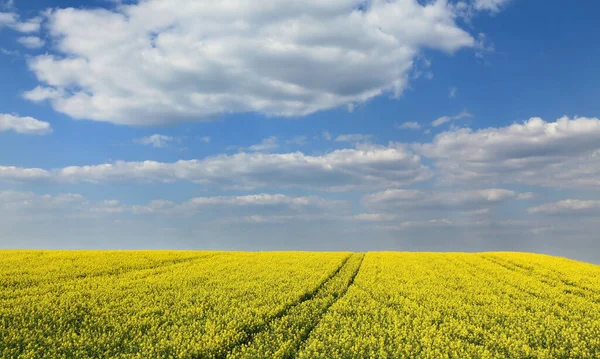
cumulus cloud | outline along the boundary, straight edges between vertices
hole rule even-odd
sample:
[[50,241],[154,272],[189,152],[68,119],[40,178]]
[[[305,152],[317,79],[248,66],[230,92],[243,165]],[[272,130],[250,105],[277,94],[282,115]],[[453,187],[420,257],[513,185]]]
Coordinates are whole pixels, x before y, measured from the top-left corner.
[[51,125],[49,123],[41,121],[31,117],[19,117],[14,115],[8,114],[0,114],[0,132],[9,131],[13,131],[21,134],[32,135],[46,135],[51,133],[52,131]]
[[27,181],[27,173],[38,180],[44,178],[55,182],[78,183],[147,183],[185,181],[229,187],[251,188],[266,187],[286,188],[291,187],[313,188],[322,190],[341,191],[364,188],[383,188],[413,184],[431,178],[431,170],[421,163],[421,158],[403,146],[392,145],[387,147],[379,146],[372,146],[359,149],[341,149],[319,156],[311,156],[298,152],[279,154],[257,153],[243,153],[210,157],[200,160],[183,160],[172,163],[168,163],[152,161],[132,162],[119,161],[112,163],[90,166],[73,166],[51,170],[31,169],[11,167],[0,167],[0,178],[17,181]]
[[425,48],[451,53],[475,45],[475,39],[456,24],[456,8],[444,0],[424,3],[416,0],[371,1],[347,0],[298,2],[290,0],[280,0],[257,6],[245,0],[218,2],[183,0],[150,0],[137,3],[118,6],[114,9],[54,9],[47,14],[48,34],[56,45],[54,52],[30,58],[29,66],[43,87],[55,95],[47,97],[54,109],[77,119],[87,119],[131,125],[153,125],[184,121],[210,120],[222,114],[252,112],[273,116],[300,116],[341,106],[352,106],[387,92],[398,97],[406,87],[413,62]]
[[433,127],[437,127],[449,122],[465,118],[469,118],[474,116],[473,115],[466,111],[465,111],[453,116],[443,116],[433,121],[432,124]]
[[59,90],[53,88],[38,86],[32,90],[23,93],[23,97],[31,101],[36,102],[40,102],[44,101],[48,99],[57,99],[63,96],[63,92]]
[[454,212],[458,210],[471,211],[479,209],[483,209],[491,205],[504,201],[514,199],[521,199],[520,194],[514,191],[503,189],[491,188],[493,189],[467,190],[443,191],[430,191],[395,189],[391,189],[365,196],[362,202],[369,209],[375,212],[382,213],[396,213],[422,211],[429,211]]
[[421,128],[421,125],[416,122],[405,122],[401,124],[397,124],[395,127],[399,129],[406,129],[417,130]]
[[598,213],[600,210],[600,201],[596,200],[584,200],[568,199],[553,203],[545,204],[527,209],[528,212],[534,214],[583,214]]
[[19,15],[13,12],[0,12],[0,29],[7,27],[19,32],[24,33],[31,33],[39,31],[41,26],[42,18],[40,17],[36,17],[25,21],[21,21]]
[[150,145],[156,148],[163,148],[168,146],[172,142],[177,140],[176,138],[169,136],[159,134],[155,134],[150,136],[136,139],[133,140],[135,143],[143,145]]
[[0,166],[0,180],[15,182],[32,182],[45,180],[49,180],[52,178],[51,173],[45,170],[37,168],[23,168],[12,166]]
[[474,182],[489,183],[505,182],[554,187],[600,187],[600,120],[596,118],[573,118],[563,117],[554,122],[546,122],[539,118],[532,118],[526,122],[505,127],[476,130],[466,129],[445,132],[437,135],[431,143],[413,145],[416,151],[424,156],[434,160],[442,180],[457,183],[470,184]]
[[45,40],[44,42],[41,38],[34,36],[28,36],[24,37],[20,37],[16,40],[24,46],[30,49],[38,49],[44,46],[45,44]]

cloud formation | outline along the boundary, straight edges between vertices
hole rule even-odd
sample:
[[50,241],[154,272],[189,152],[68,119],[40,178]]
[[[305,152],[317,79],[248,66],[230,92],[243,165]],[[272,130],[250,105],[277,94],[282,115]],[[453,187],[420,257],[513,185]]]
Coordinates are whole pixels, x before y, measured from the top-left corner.
[[530,214],[587,214],[598,213],[600,210],[600,201],[596,200],[584,200],[568,199],[553,203],[549,203],[527,209]]
[[9,131],[13,131],[20,134],[33,135],[46,135],[52,133],[51,125],[47,122],[41,121],[31,117],[19,117],[14,115],[8,114],[0,114],[0,132]]
[[350,208],[349,203],[344,201],[326,199],[316,196],[292,197],[281,194],[258,194],[239,196],[196,197],[180,203],[164,200],[155,200],[143,205],[127,205],[116,200],[90,201],[81,195],[71,193],[52,195],[45,194],[41,195],[31,192],[11,191],[0,191],[0,214],[4,217],[16,217],[29,220],[37,220],[68,215],[72,217],[95,218],[114,216],[122,218],[126,215],[138,216],[159,215],[167,215],[179,218],[186,218],[193,217],[206,220],[216,220],[237,218],[244,221],[249,217],[255,217],[284,216],[291,220],[296,216],[331,212],[340,213],[347,213]]
[[421,125],[416,122],[404,122],[404,123],[394,126],[399,129],[406,129],[417,130],[421,128]]
[[222,2],[182,0],[149,0],[135,4],[121,5],[112,10],[98,9],[54,9],[47,14],[48,34],[56,45],[54,52],[30,58],[29,66],[42,86],[25,94],[25,98],[50,101],[54,109],[77,119],[87,119],[131,125],[155,125],[184,121],[211,120],[216,116],[231,113],[256,112],[271,116],[301,116],[323,110],[360,103],[384,93],[399,96],[406,87],[414,58],[425,48],[451,53],[475,45],[474,38],[456,24],[456,7],[443,0],[424,3],[416,0],[338,0],[327,2],[311,1],[300,3],[290,0],[271,1],[258,7],[245,0]]
[[357,143],[362,142],[369,141],[373,136],[369,134],[340,134],[342,135],[338,135],[335,139],[336,142],[342,142]]
[[362,201],[365,206],[372,211],[379,213],[413,214],[419,211],[436,211],[444,213],[453,213],[458,210],[461,211],[471,211],[486,208],[493,204],[508,200],[521,199],[527,198],[514,191],[505,189],[492,188],[490,189],[468,190],[432,191],[411,190],[399,189],[391,189],[365,196]]
[[433,127],[438,127],[446,123],[460,119],[473,117],[473,115],[466,111],[465,111],[453,116],[443,116],[433,121],[432,124]]
[[600,120],[596,118],[573,118],[563,117],[553,122],[546,122],[539,118],[532,118],[521,124],[516,123],[506,127],[475,130],[465,128],[438,134],[431,143],[413,145],[413,149],[422,155],[434,160],[441,180],[449,182],[466,184],[481,183],[516,183],[561,188],[565,187],[596,188],[600,186]]
[[137,139],[134,139],[134,143],[145,145],[150,145],[156,148],[163,148],[168,146],[172,142],[177,140],[176,138],[169,136],[158,134],[153,135]]
[[258,144],[253,145],[248,148],[248,150],[255,152],[268,152],[277,149],[279,146],[277,137],[273,136],[264,139]]
[[17,41],[24,46],[30,49],[38,49],[44,46],[45,45],[45,41],[40,38],[36,36],[27,36],[25,37],[18,37]]
[[166,163],[153,161],[131,162],[119,161],[112,163],[90,166],[73,166],[51,170],[10,167],[0,167],[0,179],[24,182],[36,180],[45,180],[68,183],[147,183],[185,181],[236,188],[285,188],[296,187],[335,191],[403,186],[427,180],[431,177],[431,170],[421,163],[421,158],[403,146],[393,145],[388,147],[374,146],[358,149],[341,149],[319,156],[311,156],[298,152],[281,154],[255,153],[244,152],[232,155],[223,155],[197,160],[183,160],[171,163]]
[[473,4],[473,7],[477,10],[485,10],[493,12],[498,12],[512,0],[475,0]]
[[40,29],[42,18],[38,17],[32,18],[21,22],[19,15],[13,12],[0,12],[0,31],[3,27],[7,27],[19,32],[24,33],[29,33],[38,32]]

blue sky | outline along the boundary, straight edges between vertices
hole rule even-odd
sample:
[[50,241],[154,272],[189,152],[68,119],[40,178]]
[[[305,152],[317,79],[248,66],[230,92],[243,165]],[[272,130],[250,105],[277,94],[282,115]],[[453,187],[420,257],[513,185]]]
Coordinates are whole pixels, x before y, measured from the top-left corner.
[[367,250],[520,250],[556,254],[597,262],[600,251],[595,235],[600,207],[600,103],[597,99],[600,83],[597,11],[600,5],[590,1],[571,7],[557,1],[489,0],[455,1],[308,1],[301,3],[274,0],[261,9],[237,0],[230,7],[195,1],[52,1],[3,1],[0,10],[0,244],[4,248],[137,248]]

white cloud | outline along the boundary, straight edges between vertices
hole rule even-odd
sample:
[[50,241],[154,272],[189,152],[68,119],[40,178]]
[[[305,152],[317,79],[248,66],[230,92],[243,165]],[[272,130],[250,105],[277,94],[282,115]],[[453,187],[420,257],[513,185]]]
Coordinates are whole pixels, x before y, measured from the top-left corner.
[[414,149],[424,156],[434,160],[442,181],[465,184],[482,183],[515,183],[553,187],[578,188],[600,187],[600,120],[596,118],[573,118],[563,117],[554,122],[546,122],[539,118],[532,118],[524,123],[497,128],[488,128],[475,131],[470,129],[461,129],[438,134],[431,143],[413,145]]
[[584,200],[569,199],[547,204],[534,207],[528,209],[529,213],[536,214],[565,214],[598,213],[600,210],[600,201],[596,200]]
[[360,142],[369,141],[373,136],[369,134],[344,134],[337,136],[335,139],[336,142],[343,142],[356,143]]
[[335,211],[344,211],[349,208],[348,203],[343,201],[324,199],[316,196],[298,197],[292,197],[281,194],[253,194],[255,195],[204,197],[198,197],[182,203],[160,200],[153,201],[145,206],[132,206],[131,211],[135,214],[142,214],[159,213],[188,216],[202,213],[217,217],[221,215],[229,217],[234,216],[267,215],[279,215],[285,213],[292,214]]
[[20,21],[19,15],[13,12],[0,12],[0,29],[7,27],[19,32],[24,33],[28,33],[39,32],[42,20],[42,17],[37,17],[24,21]]
[[211,141],[211,137],[209,136],[204,136],[200,138],[201,141],[205,143],[210,143]]
[[395,224],[379,224],[372,227],[373,230],[392,231],[403,231],[408,229],[417,228],[428,228],[445,227],[449,227],[457,225],[457,224],[450,220],[445,218],[439,219],[422,220],[408,221],[402,221]]
[[74,194],[70,193],[54,195],[38,195],[31,192],[7,191],[0,191],[0,212],[2,216],[21,215],[24,213],[37,214],[50,214],[54,213],[60,215],[59,210],[66,209],[79,210],[88,203],[84,197],[78,194]]
[[449,93],[448,97],[451,98],[455,98],[456,96],[457,90],[459,90],[455,87],[452,87],[449,89]]
[[242,0],[220,2],[181,0],[149,0],[135,4],[119,6],[112,10],[56,9],[47,13],[49,35],[56,44],[55,52],[34,57],[28,63],[43,87],[55,88],[60,95],[48,98],[55,109],[72,117],[132,125],[152,125],[186,121],[210,120],[221,114],[255,112],[271,116],[300,116],[341,106],[352,106],[387,92],[399,96],[406,87],[413,61],[424,48],[450,52],[476,45],[474,38],[455,23],[455,7],[443,0],[423,3],[416,0],[372,0],[365,4],[360,0],[310,1],[301,3],[290,0],[271,1],[259,7]]
[[44,46],[45,42],[40,38],[35,36],[28,36],[24,37],[20,37],[16,40],[24,46],[31,49],[38,49]]
[[421,210],[446,212],[458,209],[467,210],[485,208],[490,205],[499,202],[518,198],[519,193],[510,190],[493,188],[491,189],[469,190],[441,191],[431,191],[391,189],[368,195],[363,198],[363,204],[369,209],[379,213],[385,213],[403,211],[414,211]]
[[433,121],[432,124],[433,127],[437,127],[442,125],[448,122],[465,118],[469,118],[474,116],[473,115],[466,111],[465,111],[453,116],[443,116]]
[[156,148],[162,148],[166,147],[171,143],[177,140],[176,138],[169,136],[159,134],[155,134],[150,136],[137,139],[134,139],[134,143],[145,145],[150,145]]
[[327,131],[323,131],[321,135],[324,140],[331,141],[332,139],[332,138],[331,134]]
[[247,149],[253,152],[269,152],[274,150],[278,148],[279,146],[277,137],[273,136],[272,136],[262,140],[259,144],[252,145]]
[[72,217],[92,219],[110,216],[117,217],[159,215],[163,218],[167,215],[173,220],[193,217],[197,220],[208,221],[247,221],[248,217],[263,218],[265,222],[270,217],[281,217],[287,220],[311,220],[301,216],[308,216],[325,215],[329,212],[342,213],[347,213],[351,207],[347,201],[332,200],[314,196],[298,197],[292,197],[281,194],[259,194],[240,196],[198,197],[180,203],[164,200],[154,200],[144,205],[126,205],[116,200],[108,200],[92,202],[81,195],[71,193],[52,195],[45,194],[41,195],[30,192],[8,191],[0,191],[0,219],[25,219],[29,221],[44,220],[53,218]]
[[40,102],[44,101],[48,99],[57,99],[63,96],[63,92],[54,88],[38,86],[32,90],[23,93],[23,97],[31,101],[36,102]]
[[0,47],[0,54],[11,56],[20,56],[20,55],[19,51],[15,50],[10,50],[3,48]]
[[476,57],[480,58],[484,57],[486,53],[491,53],[495,51],[495,45],[488,40],[487,36],[483,33],[479,33],[475,45],[475,53]]
[[361,213],[350,217],[349,216],[348,220],[353,220],[363,222],[378,222],[395,221],[400,217],[398,215],[386,213]]
[[16,23],[18,18],[17,14],[9,12],[0,12],[0,27],[11,26]]
[[52,129],[50,124],[46,122],[41,121],[31,117],[20,117],[9,114],[0,114],[0,132],[7,131],[13,131],[21,134],[32,135],[46,135],[52,133]]
[[36,168],[21,168],[13,166],[0,166],[0,180],[12,181],[19,182],[32,182],[46,180],[51,180],[52,176],[48,171],[42,169]]
[[[319,156],[309,156],[299,152],[280,154],[254,153],[241,153],[211,157],[200,160],[183,160],[172,163],[165,163],[152,161],[136,162],[119,161],[95,166],[73,166],[49,171],[37,170],[35,179],[47,178],[51,181],[73,183],[142,183],[186,181],[232,187],[253,188],[257,187],[280,188],[294,187],[313,188],[321,190],[342,191],[364,188],[382,188],[407,185],[429,179],[432,171],[421,163],[421,159],[403,146],[393,145],[389,147],[374,146],[358,149],[341,149]],[[0,166],[0,178],[16,181],[28,181],[24,173],[35,170]]]
[[525,193],[520,193],[517,198],[517,199],[522,200],[527,200],[535,198],[535,194],[531,192],[527,192]]
[[399,129],[408,129],[417,130],[421,128],[421,125],[416,122],[405,122],[403,123],[398,125],[398,123],[395,127]]
[[503,7],[507,5],[510,0],[475,0],[473,5],[476,10],[485,10],[493,12],[499,12]]

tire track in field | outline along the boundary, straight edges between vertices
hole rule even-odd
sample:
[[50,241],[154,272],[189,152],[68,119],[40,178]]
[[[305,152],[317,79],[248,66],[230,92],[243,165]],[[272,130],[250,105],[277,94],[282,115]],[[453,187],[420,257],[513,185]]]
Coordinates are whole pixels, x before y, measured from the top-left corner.
[[49,286],[53,287],[57,285],[64,285],[76,282],[79,282],[100,277],[116,277],[122,275],[127,275],[135,272],[148,271],[147,274],[137,279],[142,279],[154,274],[156,274],[150,271],[165,269],[180,264],[202,260],[219,255],[221,253],[210,253],[210,254],[171,260],[161,261],[150,265],[124,269],[117,269],[84,275],[79,275],[68,278],[58,278],[53,282],[39,282],[33,285],[18,289],[12,290],[10,294],[5,296],[1,293],[4,288],[0,289],[0,301],[8,300],[25,296],[35,296],[39,293],[27,293],[27,291],[38,290]]
[[[499,260],[522,269],[529,271],[534,274],[552,280],[556,280],[560,281],[563,285],[580,290],[587,291],[592,293],[596,295],[600,294],[600,290],[593,288],[588,287],[577,282],[565,278],[565,273],[557,270],[551,267],[545,267],[537,263],[532,266],[534,267],[528,268],[522,264],[509,259],[494,257]],[[540,272],[538,268],[542,268],[552,273],[552,274]],[[553,284],[547,282],[540,279],[540,280],[547,284],[552,286]]]
[[[540,276],[535,276],[536,272],[532,271],[526,272],[520,269],[511,269],[510,265],[505,265],[502,263],[502,259],[497,258],[498,262],[484,257],[480,255],[479,258],[503,268],[508,271],[527,277],[536,282],[542,284],[543,287],[554,289],[558,288],[562,290],[562,295],[558,297],[554,294],[545,292],[541,293],[535,292],[523,287],[512,281],[508,280],[502,276],[486,274],[497,281],[517,290],[522,293],[530,296],[538,300],[554,300],[559,306],[564,307],[569,306],[562,298],[562,296],[574,295],[586,300],[590,305],[595,306],[600,304],[600,300],[592,295],[596,295],[594,293],[586,295],[582,293],[576,293],[566,288],[573,288],[562,282],[563,287],[558,287],[545,281],[544,278],[551,278],[545,276],[541,273],[536,273]],[[473,269],[481,271],[483,268],[471,263],[465,261],[464,263],[469,264]],[[589,309],[588,307],[584,312]],[[561,298],[560,300],[556,298]]]
[[[505,268],[508,270],[530,276],[543,284],[551,287],[555,287],[555,284],[547,282],[550,280],[555,280],[559,282],[563,285],[572,289],[584,292],[584,293],[577,292],[570,290],[565,293],[586,297],[585,292],[594,296],[600,295],[600,291],[596,289],[588,287],[579,283],[564,279],[564,273],[563,273],[552,268],[541,267],[555,274],[554,276],[536,270],[540,266],[527,267],[521,264],[508,259],[492,256],[480,255],[479,257]],[[598,299],[592,300],[597,303]]]
[[256,336],[268,330],[271,324],[277,320],[286,316],[295,308],[299,306],[303,303],[311,300],[331,281],[337,276],[348,263],[351,257],[355,256],[357,254],[349,254],[342,262],[337,269],[326,278],[312,291],[301,296],[299,300],[286,306],[274,315],[268,318],[262,323],[257,325],[252,328],[244,330],[244,334],[242,338],[227,348],[224,348],[221,352],[216,355],[216,358],[225,359],[241,347],[250,344]]
[[345,296],[349,289],[354,283],[356,277],[360,271],[366,254],[358,254],[362,256],[359,264],[357,268],[352,275],[347,285],[336,299],[325,307],[320,315],[314,324],[308,330],[302,337],[301,341],[296,345],[296,349],[294,353],[288,359],[294,359],[298,354],[301,350],[302,346],[307,342],[310,337],[310,335],[313,331],[319,324],[330,308]]

